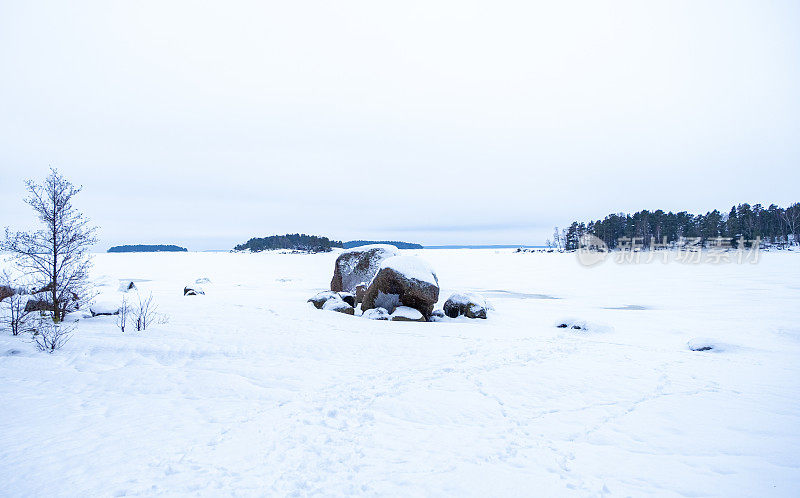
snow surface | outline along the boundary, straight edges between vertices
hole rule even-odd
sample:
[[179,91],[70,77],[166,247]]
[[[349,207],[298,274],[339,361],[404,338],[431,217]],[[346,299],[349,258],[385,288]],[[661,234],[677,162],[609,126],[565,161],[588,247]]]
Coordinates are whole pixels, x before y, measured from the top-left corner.
[[421,258],[414,256],[399,255],[385,259],[381,263],[380,269],[390,268],[407,277],[413,279],[423,282],[427,282],[438,286],[436,274],[428,262]]
[[[170,321],[141,333],[118,331],[111,316],[81,319],[71,341],[53,356],[39,352],[24,339],[0,331],[0,496],[264,495],[521,496],[796,496],[800,485],[800,254],[769,253],[756,265],[604,264],[587,270],[571,255],[485,250],[409,250],[431,262],[440,278],[443,298],[462,288],[492,297],[495,310],[487,320],[458,320],[430,323],[378,321],[316,310],[305,301],[328,286],[336,254],[131,253],[96,256],[94,273],[103,293],[117,288],[118,279],[135,279],[142,293],[150,293]],[[214,282],[214,292],[201,299],[183,298],[183,285],[205,274]],[[699,336],[725,342],[723,350],[693,351],[686,345]],[[590,324],[588,331],[557,328],[563,316]],[[604,333],[594,332],[591,324],[608,324]]]
[[113,294],[107,294],[96,297],[90,307],[90,311],[95,314],[112,314],[116,313],[120,310],[122,301],[121,292],[119,297]]

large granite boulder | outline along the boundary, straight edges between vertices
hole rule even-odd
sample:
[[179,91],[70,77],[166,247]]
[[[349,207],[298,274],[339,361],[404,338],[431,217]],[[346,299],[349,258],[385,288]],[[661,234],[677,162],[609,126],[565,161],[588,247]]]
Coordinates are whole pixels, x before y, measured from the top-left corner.
[[398,255],[397,247],[390,245],[376,244],[363,246],[344,251],[337,257],[333,276],[330,287],[332,291],[341,292],[356,293],[356,288],[359,284],[371,281],[378,271],[381,263],[384,259]]
[[371,282],[364,296],[362,310],[367,310],[379,307],[385,308],[389,313],[393,313],[398,306],[406,306],[418,310],[426,320],[430,317],[439,296],[438,278],[426,261],[413,256],[395,256],[383,260],[377,273]]
[[466,292],[464,293],[455,293],[451,295],[445,303],[443,307],[444,314],[451,318],[455,318],[459,316],[463,316],[474,319],[486,319],[489,306],[487,302],[483,297],[473,293]]

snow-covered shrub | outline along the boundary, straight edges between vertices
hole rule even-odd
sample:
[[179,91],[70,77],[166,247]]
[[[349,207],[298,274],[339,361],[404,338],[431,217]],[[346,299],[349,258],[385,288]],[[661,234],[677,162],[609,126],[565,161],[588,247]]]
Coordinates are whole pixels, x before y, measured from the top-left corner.
[[57,323],[49,316],[38,318],[33,333],[33,341],[39,350],[49,353],[52,353],[64,346],[72,336],[75,326],[74,324],[68,324],[62,321]]
[[11,330],[12,335],[16,336],[31,330],[31,313],[26,308],[29,297],[28,295],[14,294],[2,301],[2,315],[0,315],[0,323]]
[[157,311],[159,307],[154,303],[152,293],[150,293],[147,298],[143,298],[138,294],[138,302],[134,304],[131,317],[136,331],[144,331],[151,325],[155,323],[162,324],[167,323],[169,318],[168,316]]

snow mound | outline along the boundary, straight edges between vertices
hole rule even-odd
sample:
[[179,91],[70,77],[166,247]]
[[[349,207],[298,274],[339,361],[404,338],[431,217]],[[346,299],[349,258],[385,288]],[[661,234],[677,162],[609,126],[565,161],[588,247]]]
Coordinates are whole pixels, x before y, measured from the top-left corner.
[[326,301],[322,306],[321,310],[333,311],[354,315],[354,308],[347,303],[340,299],[333,298]]
[[118,289],[119,292],[127,292],[131,290],[137,290],[137,287],[133,281],[120,281]]
[[710,338],[694,338],[688,341],[687,345],[690,350],[700,352],[704,351],[711,352],[721,352],[730,349],[729,346]]
[[596,322],[588,322],[588,321],[571,318],[565,318],[556,322],[555,325],[557,328],[566,329],[573,331],[600,333],[609,333],[614,331],[613,327],[608,325]]
[[391,315],[391,320],[396,321],[425,321],[423,314],[419,310],[406,306],[398,306]]
[[105,315],[114,315],[118,313],[120,309],[120,301],[116,301],[109,297],[101,297],[94,302],[90,307],[90,312],[92,316]]
[[389,314],[387,310],[381,307],[377,307],[379,308],[375,308],[367,310],[362,314],[362,317],[367,319],[374,320],[389,320]]

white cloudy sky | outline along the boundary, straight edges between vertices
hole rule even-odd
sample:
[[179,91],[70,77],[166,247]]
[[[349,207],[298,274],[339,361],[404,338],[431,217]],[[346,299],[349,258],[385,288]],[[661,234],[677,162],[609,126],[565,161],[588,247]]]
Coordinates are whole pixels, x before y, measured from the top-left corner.
[[704,211],[740,202],[785,204],[800,200],[800,2],[792,1],[471,2],[467,1],[115,2],[47,2],[6,0],[0,4],[0,224],[23,227],[33,219],[21,200],[24,178],[42,178],[51,164],[84,188],[79,205],[102,229],[102,245],[142,242],[180,243],[194,249],[226,249],[253,236],[300,231],[341,239],[388,238],[431,243],[543,243],[556,225],[639,208]]

